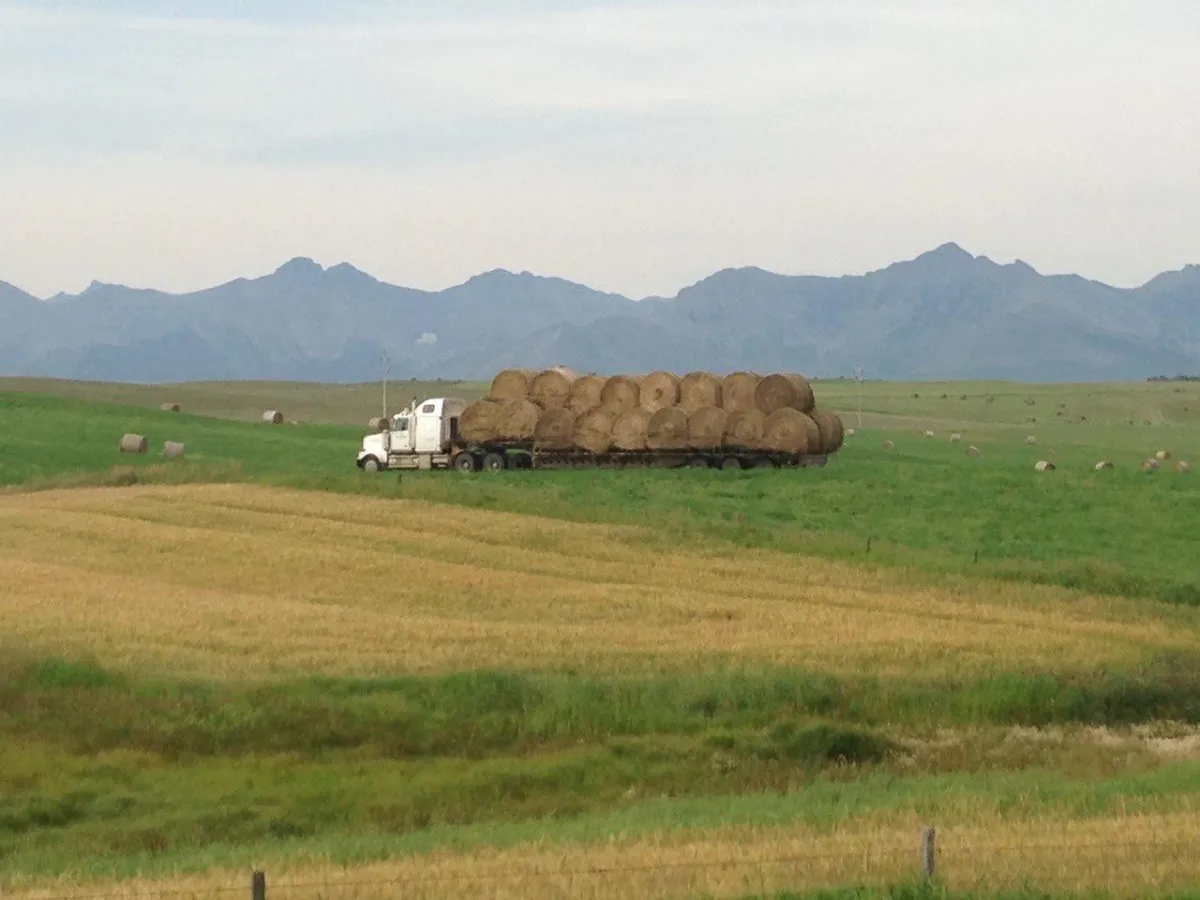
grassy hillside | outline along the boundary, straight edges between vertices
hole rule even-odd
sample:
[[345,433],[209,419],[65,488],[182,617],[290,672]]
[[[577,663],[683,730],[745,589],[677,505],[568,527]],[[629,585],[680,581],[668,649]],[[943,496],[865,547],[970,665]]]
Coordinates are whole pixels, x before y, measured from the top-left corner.
[[[921,826],[940,827],[942,884],[982,896],[1032,885],[1061,896],[1100,890],[1123,896],[1181,892],[1200,885],[1195,843],[1200,834],[1200,585],[1189,524],[1200,499],[1195,476],[1136,469],[1157,448],[1200,460],[1200,426],[1175,386],[864,386],[864,428],[824,470],[732,473],[683,471],[360,474],[353,468],[359,425],[267,425],[35,393],[0,394],[0,882],[0,889],[30,900],[72,893],[243,890],[247,868],[266,865],[277,897],[467,896],[518,885],[521,896],[748,896],[912,881]],[[830,406],[856,408],[857,384],[818,385]],[[148,457],[120,456],[115,443],[128,430],[150,437]],[[168,438],[188,443],[187,461],[167,463],[157,451]],[[1131,425],[1120,417],[1136,401],[1163,414]],[[1041,476],[1031,466],[1046,457],[1059,468]]]

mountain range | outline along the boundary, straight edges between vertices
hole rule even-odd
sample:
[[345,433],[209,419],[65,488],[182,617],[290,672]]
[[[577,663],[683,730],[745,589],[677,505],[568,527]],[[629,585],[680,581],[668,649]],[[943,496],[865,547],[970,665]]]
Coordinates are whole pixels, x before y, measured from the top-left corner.
[[394,378],[486,379],[503,367],[566,365],[580,371],[613,372],[712,370],[799,371],[814,377],[844,377],[860,366],[869,378],[902,379],[1123,380],[1200,371],[1200,265],[1162,274],[1137,289],[1116,288],[1075,275],[1043,275],[1021,261],[1002,265],[949,243],[916,257],[861,275],[834,277],[781,275],[754,268],[725,269],[667,298],[628,299],[556,278],[494,270],[442,291],[428,292],[386,284],[346,263],[325,268],[306,258],[293,259],[270,274],[184,295],[93,282],[83,293],[38,299],[0,280],[0,374],[134,382],[236,379],[363,381],[378,378],[385,352]]

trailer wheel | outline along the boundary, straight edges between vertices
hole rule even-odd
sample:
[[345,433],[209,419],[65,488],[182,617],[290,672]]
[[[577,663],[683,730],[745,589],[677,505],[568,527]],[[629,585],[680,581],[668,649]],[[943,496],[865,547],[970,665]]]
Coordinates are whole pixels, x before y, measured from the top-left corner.
[[761,469],[774,468],[775,466],[774,462],[769,457],[761,457],[754,462],[753,467],[757,469]]
[[452,465],[457,471],[465,473],[471,473],[476,471],[478,467],[476,459],[470,452],[462,451],[455,456],[452,461]]
[[734,471],[739,470],[742,468],[740,460],[736,457],[727,457],[721,461],[720,468],[725,471]]
[[362,461],[361,467],[363,472],[374,474],[380,472],[382,467],[378,459],[374,457],[368,457]]
[[709,466],[708,458],[701,456],[694,456],[688,461],[688,466],[692,468],[708,468]]
[[506,467],[506,460],[504,454],[495,452],[489,452],[483,458],[482,465],[483,471],[492,472],[503,471]]

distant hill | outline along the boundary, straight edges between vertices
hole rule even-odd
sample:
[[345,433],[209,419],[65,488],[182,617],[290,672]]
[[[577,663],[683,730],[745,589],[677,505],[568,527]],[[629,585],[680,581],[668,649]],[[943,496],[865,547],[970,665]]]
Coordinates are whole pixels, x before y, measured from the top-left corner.
[[671,297],[636,301],[555,278],[496,270],[436,293],[388,285],[345,263],[325,269],[308,259],[293,259],[269,275],[181,295],[95,283],[78,295],[61,294],[43,301],[0,281],[0,374],[146,382],[219,379],[371,380],[377,377],[385,350],[395,378],[486,378],[506,365],[545,366],[562,363],[587,372],[710,369],[798,370],[817,377],[845,376],[861,365],[872,378],[996,378],[1040,381],[1142,379],[1158,374],[1200,371],[1200,265],[1162,274],[1137,289],[1119,289],[1073,275],[1044,276],[1020,261],[1004,266],[949,243],[918,257],[857,277],[782,276],[754,268],[721,271]]

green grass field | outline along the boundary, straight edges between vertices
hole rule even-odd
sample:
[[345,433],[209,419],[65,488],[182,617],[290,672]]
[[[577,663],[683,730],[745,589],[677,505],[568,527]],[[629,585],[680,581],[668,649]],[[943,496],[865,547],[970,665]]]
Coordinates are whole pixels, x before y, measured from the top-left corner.
[[[614,671],[611,663],[531,668],[507,664],[406,673],[402,660],[357,678],[316,669],[306,676],[208,678],[186,673],[165,649],[157,667],[118,652],[98,657],[6,634],[0,647],[0,887],[47,891],[107,879],[208,877],[271,860],[278,869],[407,864],[448,848],[476,872],[492,847],[519,870],[550,845],[596,854],[617,834],[631,859],[668,860],[690,840],[784,852],[792,841],[853,857],[855,841],[906,842],[924,820],[950,827],[946,888],[979,897],[1022,886],[986,862],[1017,841],[1068,846],[1079,833],[1120,844],[1134,834],[1160,835],[1161,851],[1200,836],[1200,655],[1182,641],[1132,636],[1123,655],[1072,660],[1001,653],[980,662],[973,635],[982,627],[1013,640],[1035,613],[1074,622],[1110,615],[1113,628],[1188,635],[1200,626],[1200,565],[1194,555],[1200,484],[1169,466],[1148,475],[1137,464],[1160,449],[1200,462],[1200,384],[1074,385],[817,383],[817,397],[859,431],[825,469],[734,473],[683,471],[360,474],[353,459],[378,386],[192,385],[164,388],[3,381],[0,391],[0,555],[27,587],[67,567],[81,578],[113,578],[116,552],[155,575],[176,604],[192,590],[187,572],[170,575],[170,558],[193,559],[222,527],[237,535],[258,513],[233,514],[216,500],[140,512],[114,496],[111,521],[54,499],[28,512],[11,505],[24,496],[90,486],[230,482],[388,501],[430,501],[468,516],[510,514],[514,523],[562,522],[525,540],[471,531],[453,518],[453,542],[399,547],[379,533],[363,561],[419,582],[431,558],[467,571],[483,601],[445,595],[447,616],[494,618],[500,581],[519,569],[546,598],[573,590],[562,568],[592,545],[608,567],[587,575],[588,590],[620,592],[623,541],[650,605],[657,597],[654,556],[680,553],[712,569],[711,584],[735,584],[738,555],[753,550],[770,579],[828,578],[853,593],[869,582],[889,582],[908,609],[929,599],[929,635],[957,628],[965,643],[937,669],[872,666],[861,627],[838,637],[866,668],[753,663],[673,650]],[[1081,864],[1064,870],[1030,850],[1022,864],[1057,896],[1104,890],[1104,871],[1077,847]],[[276,511],[280,561],[344,538],[288,508]],[[784,889],[905,881],[909,854],[893,867],[832,869]],[[1178,893],[1200,884],[1195,865],[1163,856],[1138,893]],[[216,577],[233,603],[258,604],[268,575],[253,567]],[[129,522],[183,530],[118,551]],[[116,441],[129,430],[151,439],[147,457],[121,456]],[[187,461],[167,463],[158,451],[166,439],[187,443]],[[269,405],[301,423],[274,427],[253,420]],[[995,853],[975,854],[953,836],[979,833]],[[969,623],[940,617],[953,601],[976,611]],[[756,892],[688,882],[697,892],[746,897]],[[194,634],[197,653],[216,639],[221,613],[214,605],[212,632]],[[316,593],[310,602],[343,610],[341,595]],[[36,536],[58,534],[64,560]],[[601,537],[573,530],[599,524],[617,528]],[[395,396],[444,392],[396,385]],[[49,629],[67,610],[39,611]],[[166,399],[184,404],[184,414],[159,411]],[[1054,460],[1056,472],[1033,472],[1039,459]]]

